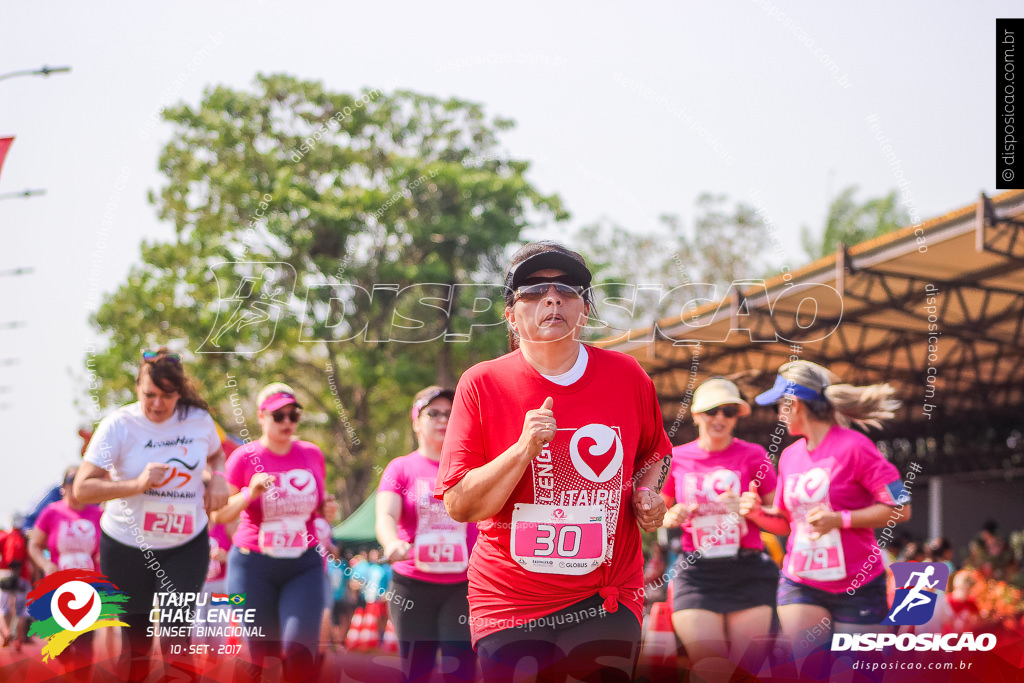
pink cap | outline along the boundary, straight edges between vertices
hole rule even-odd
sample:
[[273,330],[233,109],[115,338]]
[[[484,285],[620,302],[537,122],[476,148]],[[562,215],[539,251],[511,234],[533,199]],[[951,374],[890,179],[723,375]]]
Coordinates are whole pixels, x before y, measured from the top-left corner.
[[273,412],[290,404],[294,404],[301,407],[292,393],[280,392],[272,394],[265,399],[259,407],[260,410]]

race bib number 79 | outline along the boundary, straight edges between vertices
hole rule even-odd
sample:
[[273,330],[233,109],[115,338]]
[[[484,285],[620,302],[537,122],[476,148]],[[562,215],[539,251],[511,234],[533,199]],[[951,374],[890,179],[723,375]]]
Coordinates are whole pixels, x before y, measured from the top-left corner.
[[839,529],[834,529],[812,542],[805,529],[799,529],[796,533],[793,548],[790,554],[788,571],[792,574],[818,581],[832,581],[844,579],[847,573]]

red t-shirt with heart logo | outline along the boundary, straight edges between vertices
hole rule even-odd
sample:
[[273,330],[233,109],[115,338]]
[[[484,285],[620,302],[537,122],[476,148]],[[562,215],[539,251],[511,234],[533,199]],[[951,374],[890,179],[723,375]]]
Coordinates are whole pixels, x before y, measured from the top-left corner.
[[496,458],[520,438],[526,411],[539,408],[550,395],[557,427],[556,437],[528,467],[500,513],[477,524],[480,536],[469,563],[470,626],[474,643],[483,637],[551,614],[601,592],[609,606],[623,604],[641,619],[643,578],[639,528],[631,504],[634,474],[654,468],[671,449],[652,381],[632,357],[616,352],[586,347],[588,362],[584,376],[567,387],[550,382],[527,363],[520,351],[474,366],[460,378],[444,444],[435,496],[439,498],[470,471]]
[[274,487],[257,498],[253,499],[242,513],[238,527],[232,539],[233,544],[242,549],[258,552],[260,528],[263,523],[296,518],[304,520],[309,537],[308,548],[317,544],[314,514],[324,499],[325,462],[323,453],[316,445],[303,441],[295,441],[287,455],[276,455],[257,442],[251,442],[235,450],[228,459],[226,473],[228,482],[239,489],[248,485],[255,473],[265,472],[275,475]]

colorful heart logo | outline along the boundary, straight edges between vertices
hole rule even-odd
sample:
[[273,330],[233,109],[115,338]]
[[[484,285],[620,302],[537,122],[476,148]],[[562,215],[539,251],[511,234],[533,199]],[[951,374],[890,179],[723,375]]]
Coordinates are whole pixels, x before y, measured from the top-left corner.
[[94,623],[98,617],[101,609],[99,597],[95,589],[89,584],[82,581],[71,581],[62,585],[54,594],[51,600],[50,608],[54,617],[60,626],[68,630],[79,631],[86,629]]
[[73,626],[77,626],[85,617],[89,613],[95,600],[95,595],[90,595],[85,605],[80,608],[71,607],[70,603],[75,600],[76,596],[71,593],[64,593],[58,597],[58,607],[60,612]]

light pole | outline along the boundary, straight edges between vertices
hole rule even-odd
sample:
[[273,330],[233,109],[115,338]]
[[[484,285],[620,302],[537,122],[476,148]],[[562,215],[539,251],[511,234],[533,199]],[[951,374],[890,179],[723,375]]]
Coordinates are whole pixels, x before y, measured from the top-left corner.
[[0,200],[8,199],[12,199],[24,197],[26,198],[31,196],[42,195],[46,193],[45,189],[38,189],[34,190],[30,189],[25,189],[27,190],[5,193],[0,193]]
[[35,70],[26,70],[11,72],[6,74],[0,75],[0,80],[21,76],[36,75],[48,76],[54,73],[66,73],[71,71],[71,67],[49,67],[44,65],[41,69]]
[[[34,70],[24,70],[12,72],[0,75],[0,80],[4,80],[20,76],[40,75],[46,77],[55,73],[67,73],[71,71],[71,66],[51,67],[44,65],[42,68]],[[36,190],[26,189],[26,190],[18,192],[0,194],[0,199],[6,199],[31,196],[45,194],[45,190]]]

